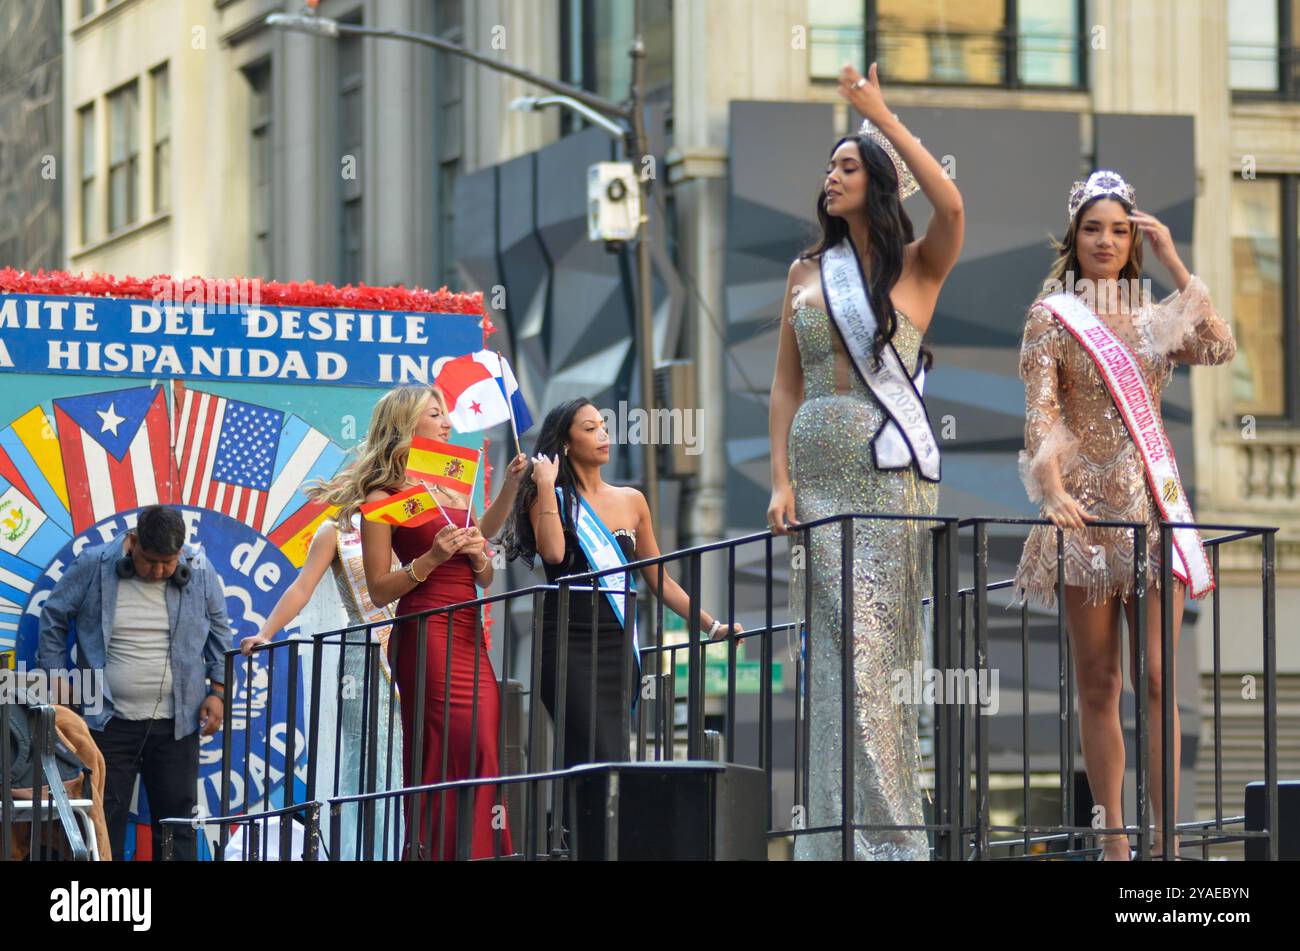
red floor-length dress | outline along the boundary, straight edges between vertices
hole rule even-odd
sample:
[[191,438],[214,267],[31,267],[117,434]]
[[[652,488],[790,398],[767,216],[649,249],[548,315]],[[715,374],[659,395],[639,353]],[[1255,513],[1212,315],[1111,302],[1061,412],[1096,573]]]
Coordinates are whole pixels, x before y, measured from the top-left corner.
[[[447,689],[447,615],[432,615],[428,617],[421,764],[418,774],[412,762],[415,743],[417,703],[418,621],[402,622],[389,645],[397,645],[395,667],[401,700],[404,775],[409,786],[500,775],[499,754],[500,695],[497,680],[486,649],[478,609],[454,612],[449,695]],[[416,835],[420,857],[455,859],[457,798],[454,792],[406,798],[406,842],[410,841],[412,823],[418,823]],[[404,615],[478,598],[470,556],[455,555],[399,601],[397,614]],[[489,858],[496,854],[495,834],[501,826],[501,855],[513,852],[502,791],[501,811],[496,812],[498,786],[483,785],[475,793],[471,848],[472,858]],[[437,533],[448,523],[442,515],[416,528],[395,527],[392,548],[404,564],[428,551]],[[456,525],[464,525],[465,509],[443,508]],[[474,717],[476,656],[478,667],[477,713]],[[448,712],[444,772],[444,708]],[[494,826],[494,814],[501,818]],[[439,822],[442,826],[440,849]]]

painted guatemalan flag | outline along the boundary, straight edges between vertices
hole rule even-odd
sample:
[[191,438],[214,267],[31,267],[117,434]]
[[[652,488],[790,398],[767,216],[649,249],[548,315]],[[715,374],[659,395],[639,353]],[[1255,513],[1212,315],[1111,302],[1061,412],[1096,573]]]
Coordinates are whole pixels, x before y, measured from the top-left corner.
[[48,518],[68,533],[72,534],[72,521],[69,512],[67,484],[58,442],[54,437],[54,426],[40,406],[35,406],[0,430],[0,475],[43,511]]

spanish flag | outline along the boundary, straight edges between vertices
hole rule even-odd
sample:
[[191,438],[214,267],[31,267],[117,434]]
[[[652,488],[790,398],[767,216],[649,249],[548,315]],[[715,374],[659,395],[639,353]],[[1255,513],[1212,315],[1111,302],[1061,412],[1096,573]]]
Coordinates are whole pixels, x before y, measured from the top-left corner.
[[360,507],[363,517],[369,520],[408,527],[417,527],[439,516],[440,508],[426,487],[421,485],[373,502],[364,504]]
[[448,444],[418,436],[413,439],[408,458],[406,473],[408,479],[417,482],[427,482],[437,484],[453,490],[468,494],[473,493],[481,454],[479,450]]

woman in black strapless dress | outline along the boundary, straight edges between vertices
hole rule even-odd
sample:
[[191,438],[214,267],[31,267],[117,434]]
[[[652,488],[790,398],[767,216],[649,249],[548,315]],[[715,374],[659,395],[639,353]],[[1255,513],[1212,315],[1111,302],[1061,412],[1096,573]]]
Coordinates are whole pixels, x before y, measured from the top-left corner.
[[[623,664],[624,629],[605,594],[597,597],[595,628],[592,624],[592,598],[589,590],[570,591],[564,754],[566,766],[590,762],[621,761],[628,757],[627,738],[620,740]],[[548,592],[543,599],[543,636],[540,695],[553,717],[556,706],[556,659],[558,646],[559,592]],[[559,564],[543,563],[548,583],[556,583],[560,577],[594,571],[578,545],[566,535],[564,559]],[[621,529],[611,530],[627,562],[636,561],[634,532]],[[593,674],[595,678],[596,700],[594,721],[592,717],[591,690]],[[634,681],[627,690],[637,689]],[[633,699],[629,691],[626,703]]]
[[[531,464],[531,479],[524,479],[503,538],[507,558],[523,558],[529,567],[540,553],[548,581],[593,570],[580,545],[574,527],[580,498],[612,534],[627,563],[659,556],[646,498],[634,488],[610,485],[601,479],[601,467],[609,460],[609,437],[602,415],[590,400],[579,398],[553,409],[544,421]],[[621,733],[623,703],[631,704],[637,684],[623,688],[624,628],[605,593],[598,594],[594,627],[590,588],[570,592],[564,726],[564,765],[629,760],[629,737]],[[533,689],[555,719],[559,609],[559,592],[549,592],[544,598],[541,683]],[[660,596],[666,607],[684,617],[689,612],[690,598],[665,570],[660,591],[658,569],[643,572],[646,588]],[[740,630],[699,611],[701,630],[714,640]],[[594,718],[591,699],[594,676],[596,696]],[[637,599],[629,599],[629,609],[636,607]]]

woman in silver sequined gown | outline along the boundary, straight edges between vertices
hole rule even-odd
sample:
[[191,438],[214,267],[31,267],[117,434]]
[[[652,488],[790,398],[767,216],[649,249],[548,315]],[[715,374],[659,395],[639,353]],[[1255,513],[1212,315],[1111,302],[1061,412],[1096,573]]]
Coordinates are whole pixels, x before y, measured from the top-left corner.
[[[792,264],[783,311],[770,413],[773,492],[767,522],[777,534],[793,530],[791,610],[807,637],[802,647],[809,666],[810,749],[805,752],[809,797],[796,789],[796,829],[838,825],[843,817],[841,723],[841,527],[836,523],[799,534],[797,524],[849,513],[934,514],[937,504],[937,485],[922,478],[916,468],[878,469],[870,443],[889,418],[851,364],[840,336],[827,313],[820,271],[820,254],[850,236],[859,253],[869,301],[878,320],[877,347],[892,344],[909,373],[927,360],[921,341],[942,284],[960,252],[964,222],[960,194],[936,161],[885,107],[873,67],[868,81],[846,66],[839,89],[875,127],[840,140],[833,149],[816,207],[822,238]],[[853,821],[856,826],[924,825],[916,705],[898,700],[898,671],[910,681],[914,661],[921,659],[924,628],[921,599],[929,592],[928,523],[856,519],[853,530],[853,733]],[[856,859],[925,860],[930,856],[925,831],[856,829],[852,853]],[[837,859],[843,854],[837,831],[795,835],[796,859]],[[900,201],[920,186],[936,211],[925,236],[917,241]]]

